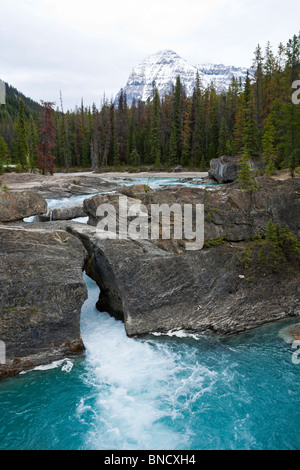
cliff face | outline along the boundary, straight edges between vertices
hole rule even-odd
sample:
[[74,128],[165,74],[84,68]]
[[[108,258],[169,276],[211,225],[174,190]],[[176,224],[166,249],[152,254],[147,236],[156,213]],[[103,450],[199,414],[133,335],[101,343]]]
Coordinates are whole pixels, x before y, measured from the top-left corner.
[[264,270],[259,267],[246,272],[239,263],[248,244],[242,243],[231,245],[227,244],[197,252],[188,252],[183,255],[164,251],[147,241],[117,240],[98,240],[95,228],[74,226],[67,228],[82,239],[91,255],[86,271],[99,285],[101,292],[97,307],[101,311],[106,311],[124,321],[126,331],[129,336],[145,334],[152,332],[184,329],[192,332],[211,331],[223,334],[232,334],[251,329],[265,323],[291,316],[300,315],[300,269],[293,267],[293,272],[283,272],[279,275]]
[[82,277],[82,271],[86,254],[82,244],[75,238],[63,231],[27,230],[20,227],[7,226],[0,228],[0,273],[1,285],[0,308],[0,337],[6,347],[6,364],[0,364],[0,379],[12,374],[16,374],[22,370],[77,354],[83,351],[84,347],[82,343],[80,331],[80,317],[82,305],[87,296],[86,287]]
[[[300,315],[300,264],[291,258],[279,271],[273,272],[261,263],[252,263],[246,270],[242,260],[249,245],[249,239],[258,233],[263,236],[269,219],[282,226],[288,225],[300,240],[300,179],[283,182],[261,179],[259,192],[241,191],[237,184],[224,185],[213,191],[182,187],[153,191],[143,186],[119,187],[120,194],[97,195],[86,200],[83,207],[89,218],[89,225],[66,221],[28,224],[16,222],[0,226],[0,338],[6,345],[6,364],[0,364],[0,379],[29,368],[81,353],[84,349],[80,333],[80,314],[87,292],[82,276],[83,268],[98,284],[101,291],[97,306],[100,311],[106,311],[124,321],[126,331],[129,336],[183,329],[194,332],[211,331],[223,334],[233,334],[254,328],[268,322]],[[111,203],[117,208],[119,195],[128,196],[128,205],[141,202],[148,208],[153,204],[205,204],[205,249],[198,251],[185,251],[186,240],[138,240],[100,239],[95,226],[98,222],[97,207],[103,203]]]
[[[254,192],[241,191],[236,185],[228,186],[212,192],[197,189],[181,188],[150,193],[142,191],[140,187],[122,190],[129,196],[145,203],[204,203],[206,211],[205,240],[214,245],[217,238],[223,244],[192,253],[184,251],[184,240],[158,241],[154,243],[146,240],[99,240],[96,229],[92,227],[69,226],[69,230],[82,240],[91,257],[86,271],[99,285],[101,292],[97,307],[102,311],[107,311],[124,321],[127,334],[131,336],[157,331],[165,331],[183,329],[196,332],[208,330],[224,334],[234,334],[281,318],[300,315],[300,267],[298,263],[285,266],[280,273],[273,273],[258,264],[247,271],[241,266],[241,260],[248,246],[245,240],[259,233],[263,236],[269,219],[283,226],[288,224],[299,238],[300,232],[300,181],[276,182],[269,180],[261,180],[261,190]],[[85,202],[85,210],[90,216],[90,224],[97,224],[96,207],[103,202],[117,203],[117,195],[109,196],[98,196]]]
[[[257,233],[263,235],[269,220],[282,226],[288,225],[300,240],[300,179],[290,180],[283,182],[265,178],[257,178],[260,187],[259,191],[242,191],[237,183],[222,185],[214,191],[199,188],[185,187],[170,187],[164,190],[154,191],[140,185],[119,189],[120,194],[114,194],[98,195],[88,199],[84,203],[84,209],[89,218],[89,224],[93,226],[97,225],[98,220],[96,216],[97,206],[108,203],[115,207],[118,216],[119,195],[126,195],[128,199],[128,206],[138,203],[144,204],[151,215],[151,204],[166,204],[170,206],[174,204],[204,204],[205,220],[204,230],[205,234],[205,243],[220,238],[232,242],[240,242],[252,237]],[[153,241],[160,247],[171,252],[183,252],[183,240],[176,240],[172,239]]]

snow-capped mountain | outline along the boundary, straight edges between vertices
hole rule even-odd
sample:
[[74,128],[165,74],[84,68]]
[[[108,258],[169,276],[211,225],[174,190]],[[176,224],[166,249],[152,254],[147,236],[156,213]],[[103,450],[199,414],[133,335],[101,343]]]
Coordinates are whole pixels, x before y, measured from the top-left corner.
[[[130,107],[133,99],[145,101],[152,96],[153,82],[155,82],[161,97],[170,91],[175,84],[178,74],[188,96],[191,96],[193,91],[197,72],[198,70],[202,87],[205,88],[213,81],[218,93],[224,90],[228,89],[233,76],[241,79],[243,84],[246,77],[247,69],[231,66],[209,64],[197,65],[191,65],[172,50],[163,50],[155,53],[147,58],[140,64],[133,69],[123,90],[126,94],[127,98],[127,103]],[[115,99],[115,103],[118,103],[120,91]]]
[[201,64],[196,66],[199,72],[203,85],[206,86],[213,82],[217,92],[226,91],[231,83],[233,75],[237,80],[241,80],[242,84],[244,84],[246,79],[247,71],[249,70],[250,77],[253,77],[253,73],[251,69],[248,69],[244,67],[226,66],[222,64]]

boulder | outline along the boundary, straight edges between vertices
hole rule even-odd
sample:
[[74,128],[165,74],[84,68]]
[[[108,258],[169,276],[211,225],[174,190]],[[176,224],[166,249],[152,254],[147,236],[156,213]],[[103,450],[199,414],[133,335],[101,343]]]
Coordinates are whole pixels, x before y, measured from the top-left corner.
[[176,166],[173,170],[175,172],[181,172],[183,169],[184,168],[180,165]]
[[[0,229],[0,274],[1,286],[0,309],[0,340],[4,342],[6,347],[6,364],[0,366],[0,379],[38,365],[51,363],[52,361],[80,354],[84,349],[80,332],[80,320],[81,308],[87,296],[87,291],[82,275],[86,254],[82,244],[73,236],[62,230],[47,231],[46,229],[26,229],[16,226],[5,226]],[[39,224],[44,228],[46,224]]]
[[36,186],[33,190],[48,199],[57,198],[70,197],[76,195],[89,195],[96,194],[100,192],[107,192],[116,190],[120,185],[111,182],[99,177],[89,176],[78,176],[78,180],[66,175],[63,176],[60,182],[56,181],[47,183],[48,182]]
[[47,204],[45,199],[40,195],[30,191],[23,191],[19,192],[9,191],[0,191],[0,222],[8,222],[21,220],[28,217],[45,213],[47,209]]
[[[123,194],[119,193],[107,194],[100,194],[90,198],[84,200],[83,207],[85,214],[89,216],[88,225],[96,226],[99,221],[103,217],[97,217],[97,211],[98,207],[104,204],[108,204],[113,206],[116,211],[117,221],[117,225],[119,221],[119,198],[126,194],[127,200],[127,204],[129,208],[132,205],[139,204],[143,203],[141,199],[137,199],[137,194],[133,189],[132,191],[125,189]],[[142,192],[138,193],[142,196],[146,194],[142,189]],[[134,197],[127,196],[133,193]]]
[[62,220],[71,220],[80,217],[85,217],[86,215],[83,208],[83,204],[81,203],[82,204],[62,207],[52,209],[48,209],[47,213],[43,215],[43,218],[47,220],[55,221]]
[[210,160],[210,169],[208,173],[210,177],[214,178],[217,182],[222,183],[226,183],[233,182],[237,179],[238,173],[238,164],[240,160],[240,157],[222,156],[222,157]]

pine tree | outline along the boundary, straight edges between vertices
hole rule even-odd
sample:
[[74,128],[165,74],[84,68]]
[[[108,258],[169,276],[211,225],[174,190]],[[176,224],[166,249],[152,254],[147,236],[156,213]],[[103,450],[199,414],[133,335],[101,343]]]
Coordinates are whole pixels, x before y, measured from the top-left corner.
[[262,129],[263,117],[264,102],[263,83],[263,60],[262,51],[260,45],[258,45],[255,51],[255,55],[253,64],[255,80],[254,87],[254,97],[255,119],[256,126],[258,129]]
[[233,132],[233,139],[234,151],[237,155],[238,154],[242,151],[243,145],[243,134],[245,126],[245,108],[246,110],[244,94],[241,94],[238,99],[237,110],[236,110],[234,127]]
[[117,139],[119,151],[119,159],[123,162],[125,162],[127,157],[127,151],[128,125],[127,106],[127,102],[126,95],[123,90],[121,90],[116,117],[116,133],[115,138]]
[[16,161],[24,168],[29,168],[30,166],[29,146],[28,145],[26,127],[26,122],[24,106],[23,100],[21,98],[19,106],[19,115],[16,130],[17,134],[16,141],[16,150],[15,148],[16,156]]
[[282,245],[280,242],[278,231],[278,227],[276,227],[273,223],[271,219],[267,226],[265,235],[265,239],[262,247],[259,252],[259,260],[265,263],[267,267],[274,272],[279,272],[281,266],[286,260],[285,256],[282,249]]
[[291,177],[294,178],[295,176],[295,172],[297,165],[297,151],[294,150],[290,156],[289,161],[289,169]]
[[68,171],[71,165],[71,153],[69,143],[68,135],[68,131],[66,119],[64,112],[62,94],[60,90],[61,113],[61,127],[60,131],[61,137],[61,142],[62,150],[64,161],[64,165],[67,171]]
[[132,137],[132,150],[130,151],[129,158],[129,164],[134,167],[135,167],[139,166],[140,162],[140,156],[137,149],[136,138],[136,132],[133,132]]
[[137,147],[134,147],[130,154],[129,163],[134,167],[135,167],[139,166],[140,162],[140,156],[136,148]]
[[151,120],[151,159],[155,166],[159,167],[161,163],[161,151],[160,128],[160,113],[161,109],[159,93],[157,88],[158,87],[154,86],[153,95],[152,107]]
[[300,69],[300,35],[294,35],[293,38],[288,41],[286,48],[287,64],[290,76],[290,79],[291,83],[298,78],[298,76]]
[[97,136],[93,136],[95,137],[91,140],[91,151],[90,156],[91,154],[91,167],[93,171],[97,171],[99,168],[99,152],[98,141]]
[[177,156],[177,134],[175,121],[173,121],[172,124],[170,139],[169,146],[169,151],[167,161],[168,166],[170,167],[174,166],[178,163]]
[[182,151],[180,161],[180,165],[184,166],[188,165],[190,158],[191,135],[191,128],[190,124],[191,116],[191,104],[192,104],[190,99],[186,99],[185,107],[185,111],[183,116],[182,139]]
[[229,131],[227,123],[225,117],[223,117],[221,121],[218,146],[218,156],[220,157],[224,155],[228,155],[228,150],[231,152],[229,145]]
[[116,122],[114,120],[113,135],[113,166],[116,168],[118,168],[120,164],[120,160],[119,145],[117,138]]
[[249,155],[246,150],[245,150],[242,156],[241,162],[239,164],[238,176],[237,180],[240,184],[242,189],[247,190],[252,190],[256,188],[256,185],[254,181],[249,163]]
[[54,103],[41,101],[43,107],[41,111],[39,131],[40,137],[40,143],[38,149],[38,163],[44,175],[45,171],[49,171],[52,176],[54,169],[54,162],[55,158],[53,154],[53,150],[55,146],[55,128],[54,124],[53,119],[54,110],[53,109]]
[[270,42],[268,42],[265,53],[264,68],[263,85],[264,115],[264,120],[269,113],[274,91],[274,82],[276,67],[276,62],[275,57],[272,50]]
[[9,157],[9,148],[4,139],[1,135],[0,138],[0,166],[1,168],[3,164],[6,163]]
[[257,147],[257,127],[255,121],[255,117],[254,102],[251,97],[245,110],[245,116],[243,134],[243,153],[247,153],[251,157],[255,156],[258,152]]
[[275,161],[276,157],[275,144],[275,127],[272,120],[272,115],[270,114],[267,119],[262,139],[263,156],[266,166],[266,174],[268,174],[275,169]]
[[218,101],[218,96],[215,88],[213,84],[211,84],[208,90],[207,97],[206,124],[205,122],[206,155],[209,161],[217,156],[218,149],[219,143],[219,124]]
[[203,119],[203,102],[199,72],[197,71],[195,86],[193,93],[192,110],[192,115],[191,122],[192,120],[191,152],[190,165],[193,166],[199,164],[200,160],[201,160],[203,164],[203,159],[205,160],[205,147],[204,143],[205,139],[204,135],[205,127]]
[[[174,123],[174,127],[173,132],[175,132],[176,140],[176,156],[173,163],[178,164],[181,156],[182,134],[182,104],[183,90],[180,78],[180,76],[177,76],[174,92],[173,105],[173,112],[172,127]],[[175,141],[171,144],[174,145]]]
[[37,150],[39,142],[39,139],[37,126],[31,113],[29,120],[28,129],[28,142],[29,152],[30,168],[34,167],[37,163],[38,153],[37,155]]

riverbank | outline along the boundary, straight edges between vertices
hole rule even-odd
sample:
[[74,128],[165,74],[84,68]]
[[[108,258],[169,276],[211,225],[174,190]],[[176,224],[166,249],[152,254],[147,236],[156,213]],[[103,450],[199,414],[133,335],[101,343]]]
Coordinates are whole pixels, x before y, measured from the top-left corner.
[[[158,190],[151,188],[146,191],[144,184],[135,185],[135,178],[130,176],[125,183],[90,173],[83,173],[75,179],[74,174],[56,175],[43,179],[37,175],[9,175],[13,184],[33,184],[27,197],[18,190],[0,192],[0,216],[2,213],[0,267],[3,294],[0,299],[0,333],[7,346],[7,370],[2,370],[2,377],[36,365],[41,360],[40,351],[57,360],[78,352],[80,341],[79,324],[81,307],[85,298],[82,276],[83,269],[102,289],[96,308],[123,320],[127,336],[182,330],[197,333],[207,331],[227,335],[232,335],[281,319],[299,316],[299,266],[294,258],[288,259],[282,270],[274,273],[257,258],[269,219],[283,227],[288,226],[300,240],[300,179],[277,181],[267,178],[257,179],[259,190],[253,192],[241,190],[237,183],[213,186],[210,192],[202,182],[190,186],[177,174],[172,184]],[[192,253],[185,250],[187,240],[174,238],[154,240],[118,239],[99,240],[96,231],[97,217],[96,208],[103,203],[118,204],[120,195],[130,197],[131,203],[154,204],[205,204],[204,249]],[[72,195],[79,196],[78,201],[88,220],[88,225],[76,222],[62,210],[59,219],[48,217],[51,222],[24,222],[23,218],[30,218],[38,214],[43,216],[45,208],[39,204],[42,197],[47,199],[48,209],[52,202],[68,205]],[[253,262],[247,267],[240,261],[249,257],[249,248]],[[35,201],[37,210],[25,203],[28,199]],[[251,246],[251,240],[256,240],[258,245]]]

